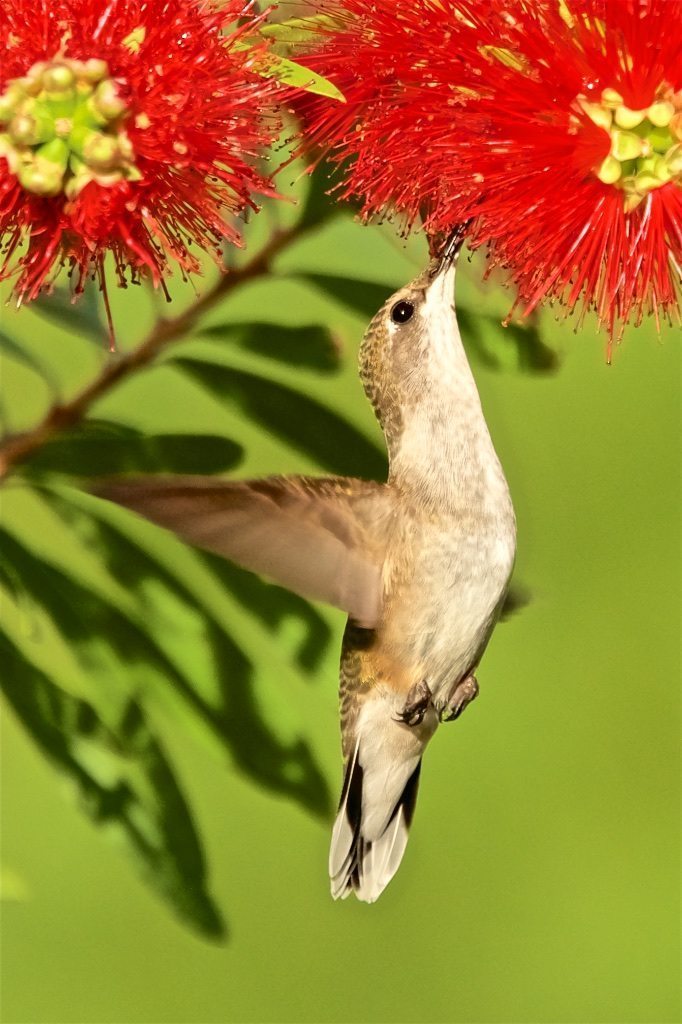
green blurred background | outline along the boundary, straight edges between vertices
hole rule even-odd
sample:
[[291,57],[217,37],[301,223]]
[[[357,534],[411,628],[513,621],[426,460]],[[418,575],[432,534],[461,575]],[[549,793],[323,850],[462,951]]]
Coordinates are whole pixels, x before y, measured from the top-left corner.
[[[195,685],[209,707],[220,675],[227,689],[239,658],[252,662],[252,674],[215,734],[178,702],[151,655],[149,665],[119,624],[110,631],[97,601],[71,608],[83,631],[59,637],[60,611],[36,607],[19,565],[5,577],[24,618],[22,658],[92,694],[133,672],[142,701],[183,790],[208,860],[208,891],[227,924],[224,939],[215,942],[176,917],[130,867],[118,829],[94,827],[72,799],[74,786],[41,755],[11,708],[3,713],[3,1021],[19,1024],[85,1022],[679,1022],[679,879],[680,345],[672,331],[632,330],[607,366],[604,339],[590,323],[577,334],[545,313],[536,334],[499,328],[510,294],[480,283],[480,267],[463,263],[457,288],[483,405],[514,496],[520,532],[516,578],[531,602],[497,629],[480,671],[481,697],[460,721],[440,730],[426,757],[412,838],[401,870],[377,905],[330,901],[325,862],[340,771],[336,685],[342,615],[283,602],[273,588],[250,583],[115,509],[110,516],[189,581],[190,593],[134,563],[88,521],[92,498],[71,519],[56,515],[48,492],[28,492],[29,473],[5,487],[2,519],[13,541],[60,572],[94,580],[97,558],[106,563],[107,587],[121,586],[181,675]],[[178,347],[173,359],[121,387],[94,409],[98,418],[143,432],[235,438],[246,452],[233,474],[381,470],[380,436],[356,376],[357,349],[372,302],[414,277],[426,255],[419,239],[404,245],[388,227],[362,228],[346,214],[327,215],[278,259],[273,277],[245,286],[211,314],[205,331]],[[25,429],[46,410],[53,390],[68,397],[106,360],[101,339],[64,307],[3,313],[5,427]],[[113,296],[121,348],[139,341],[158,307],[144,290]],[[256,321],[288,325],[289,356],[226,336],[223,325]],[[40,467],[55,490],[67,488],[63,449]],[[268,217],[296,218],[269,208],[249,232],[252,252],[272,227]],[[327,452],[319,406],[331,414]],[[275,601],[269,621],[258,611],[260,599]],[[176,309],[192,294],[175,283]],[[309,345],[297,349],[297,332],[306,326]],[[71,678],[68,658],[86,652]],[[23,670],[8,685],[33,685]],[[176,360],[205,360],[209,371]],[[210,653],[220,619],[222,641]]]

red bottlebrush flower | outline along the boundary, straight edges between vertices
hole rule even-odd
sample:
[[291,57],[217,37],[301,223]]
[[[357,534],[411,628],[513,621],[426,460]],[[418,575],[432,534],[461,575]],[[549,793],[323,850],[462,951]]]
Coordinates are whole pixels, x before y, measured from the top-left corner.
[[646,313],[679,319],[682,252],[682,2],[675,0],[423,0],[407,2],[340,0],[320,7],[334,18],[337,29],[326,29],[308,65],[329,76],[345,93],[346,107],[327,108],[319,101],[305,103],[310,138],[328,149],[331,159],[343,165],[342,195],[360,197],[364,216],[396,210],[410,228],[420,214],[430,234],[449,230],[454,224],[471,220],[471,243],[488,245],[491,262],[508,267],[527,312],[545,298],[560,298],[570,307],[592,308],[613,334],[617,324],[638,323]]
[[75,291],[81,291],[87,274],[94,273],[104,285],[104,256],[112,252],[119,284],[148,272],[156,284],[166,276],[172,259],[186,272],[197,272],[200,264],[190,250],[192,243],[220,258],[222,240],[239,240],[226,218],[254,204],[252,194],[271,190],[254,166],[254,161],[280,130],[275,111],[277,83],[256,73],[253,66],[262,50],[243,45],[244,34],[256,24],[244,0],[185,0],[0,0],[0,46],[4,54],[0,84],[0,234],[4,241],[0,277],[16,276],[15,292],[19,299],[34,299],[66,263],[76,274]]

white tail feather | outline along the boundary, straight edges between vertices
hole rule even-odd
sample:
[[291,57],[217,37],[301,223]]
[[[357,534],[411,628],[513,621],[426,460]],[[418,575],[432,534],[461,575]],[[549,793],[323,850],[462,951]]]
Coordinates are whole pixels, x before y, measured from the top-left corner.
[[[395,798],[390,791],[395,790],[396,766],[390,772],[392,785],[383,787],[384,797],[389,796],[389,802],[382,807],[366,806],[368,793],[375,797],[378,789],[375,778],[371,787],[365,785],[366,772],[361,763],[359,741],[347,766],[339,811],[333,828],[329,860],[332,896],[336,899],[347,897],[352,890],[361,901],[374,902],[395,875],[405,851],[416,798],[421,761],[419,757],[409,757],[402,762],[402,783]],[[368,838],[366,824],[379,819],[383,822],[381,831]]]

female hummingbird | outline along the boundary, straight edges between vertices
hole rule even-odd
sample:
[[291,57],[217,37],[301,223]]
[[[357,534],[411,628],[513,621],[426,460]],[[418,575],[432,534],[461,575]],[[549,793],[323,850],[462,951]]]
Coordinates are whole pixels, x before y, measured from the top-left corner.
[[267,576],[304,597],[325,601],[349,613],[341,651],[340,700],[344,782],[331,842],[329,869],[334,899],[353,892],[363,901],[374,902],[397,871],[405,849],[416,799],[422,754],[440,722],[454,720],[478,693],[475,672],[504,603],[515,555],[515,519],[508,487],[489,434],[458,329],[453,300],[455,267],[463,233],[457,230],[440,257],[387,301],[368,326],[360,351],[360,377],[386,438],[390,470],[386,484],[349,478],[274,477],[237,483],[206,477],[143,478],[106,483],[97,492],[176,532],[180,537]]

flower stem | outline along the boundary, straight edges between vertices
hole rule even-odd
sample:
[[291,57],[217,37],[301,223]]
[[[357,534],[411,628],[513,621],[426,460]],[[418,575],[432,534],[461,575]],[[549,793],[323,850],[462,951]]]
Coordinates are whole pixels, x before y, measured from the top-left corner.
[[42,420],[28,431],[7,436],[0,444],[0,481],[7,477],[15,468],[25,462],[56,434],[78,425],[85,419],[94,403],[114,389],[117,385],[138,371],[151,365],[172,343],[183,340],[202,315],[246,282],[269,274],[273,259],[302,235],[307,228],[295,225],[289,229],[275,231],[261,251],[241,267],[231,270],[184,312],[171,319],[160,318],[140,345],[130,352],[110,358],[99,375],[69,402],[54,404]]

